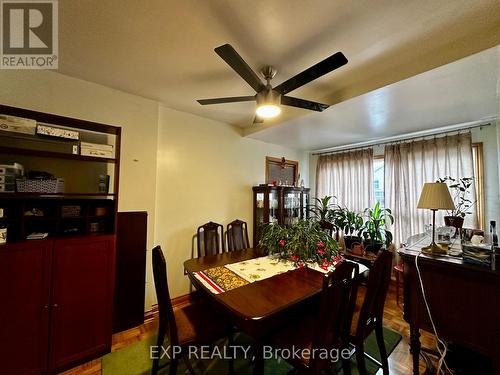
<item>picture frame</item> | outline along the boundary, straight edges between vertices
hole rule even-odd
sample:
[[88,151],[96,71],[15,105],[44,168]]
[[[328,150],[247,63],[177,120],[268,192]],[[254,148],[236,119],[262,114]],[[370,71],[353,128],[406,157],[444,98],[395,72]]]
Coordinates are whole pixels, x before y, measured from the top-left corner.
[[266,179],[266,184],[274,184],[279,185],[294,186],[298,185],[297,177],[298,175],[298,161],[288,160],[283,157],[280,158],[276,157],[266,156],[266,167],[265,171]]

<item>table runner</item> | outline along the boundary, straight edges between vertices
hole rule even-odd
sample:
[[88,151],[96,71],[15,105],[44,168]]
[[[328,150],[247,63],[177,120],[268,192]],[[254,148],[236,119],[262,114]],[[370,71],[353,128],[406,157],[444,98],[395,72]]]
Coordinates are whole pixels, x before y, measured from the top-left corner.
[[[219,266],[202,271],[194,272],[194,276],[208,289],[214,294],[218,294],[261,280],[286,272],[291,271],[297,268],[293,262],[282,260],[274,256],[265,256],[222,266]],[[316,263],[307,263],[307,267],[323,273],[326,273],[334,270],[334,265],[325,270]],[[360,274],[369,269],[360,263],[351,261],[358,264]],[[351,260],[343,259],[346,262]]]

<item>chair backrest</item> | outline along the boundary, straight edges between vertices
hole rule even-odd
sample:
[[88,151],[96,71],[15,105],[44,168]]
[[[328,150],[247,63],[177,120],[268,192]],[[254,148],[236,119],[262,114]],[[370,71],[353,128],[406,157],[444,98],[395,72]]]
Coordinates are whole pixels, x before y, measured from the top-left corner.
[[392,252],[384,249],[379,252],[369,273],[365,297],[361,308],[356,329],[356,337],[364,339],[368,336],[378,322],[382,323],[384,306],[389,285],[392,269]]
[[225,251],[225,243],[223,233],[223,226],[220,224],[211,221],[197,228],[197,239],[198,257],[210,255],[214,255]]
[[[320,349],[324,348],[329,351],[335,348],[341,348],[347,345],[349,340],[348,335],[348,328],[351,324],[354,307],[353,306],[357,295],[359,266],[355,262],[343,261],[334,271],[325,275],[320,298],[319,315],[313,338],[312,349],[316,348]],[[327,367],[331,364],[330,359],[323,359],[312,356],[309,365],[313,373],[319,370]]]
[[166,333],[170,345],[178,345],[178,340],[177,327],[169,293],[167,277],[167,271],[166,262],[160,246],[156,246],[152,251],[152,257],[153,273],[158,304],[159,314],[159,330]]
[[248,236],[247,223],[238,219],[237,219],[227,225],[227,232],[226,230],[227,238],[227,247],[228,251],[240,250],[249,248],[249,240]]

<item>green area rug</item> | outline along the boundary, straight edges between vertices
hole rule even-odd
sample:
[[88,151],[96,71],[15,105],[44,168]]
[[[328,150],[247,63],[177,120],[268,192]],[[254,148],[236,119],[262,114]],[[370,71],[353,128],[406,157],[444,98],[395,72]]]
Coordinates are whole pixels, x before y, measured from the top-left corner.
[[[151,371],[150,348],[151,345],[156,345],[156,336],[153,336],[115,352],[108,354],[102,358],[102,375],[149,375]],[[228,373],[228,361],[218,359],[206,360],[199,360],[193,359],[191,363],[196,373],[202,375],[222,375]],[[288,373],[293,369],[287,362],[281,359],[270,359],[265,361],[265,374],[279,375]],[[390,355],[401,339],[401,335],[387,328],[384,328],[384,339],[387,352]],[[237,358],[234,362],[235,374],[251,375],[253,370],[253,364],[247,359],[243,358]],[[365,351],[379,361],[380,357],[374,333],[367,338],[365,345]],[[241,333],[236,335],[234,345],[251,345],[251,338]],[[379,367],[371,361],[366,359],[366,365],[369,374],[375,374]],[[179,374],[184,374],[188,373],[184,361],[180,360],[177,372]],[[358,374],[354,357],[351,360],[352,375]],[[164,375],[168,374],[169,369],[168,364],[160,370],[159,374]],[[222,348],[225,342],[221,341],[217,345]],[[168,359],[166,359],[161,364],[168,363]],[[335,373],[335,365],[334,363],[332,373]],[[342,369],[336,373],[342,375]]]

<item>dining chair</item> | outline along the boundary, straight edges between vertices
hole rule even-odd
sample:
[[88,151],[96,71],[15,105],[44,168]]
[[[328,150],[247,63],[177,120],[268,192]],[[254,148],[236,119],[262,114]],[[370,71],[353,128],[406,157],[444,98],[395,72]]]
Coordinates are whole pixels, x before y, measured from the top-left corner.
[[[300,317],[299,321],[291,325],[286,326],[277,332],[273,332],[270,341],[273,347],[283,349],[309,349],[309,353],[321,353],[325,349],[330,353],[347,349],[349,345],[349,332],[357,291],[357,282],[359,267],[355,262],[343,261],[334,271],[324,275],[319,300],[319,308]],[[305,351],[299,350],[300,357],[292,356],[285,358],[295,369],[304,374],[318,374],[332,365],[331,359],[320,355],[303,355]],[[349,375],[350,371],[349,358],[339,358],[342,362],[344,374]]]
[[[214,306],[209,305],[200,299],[193,302],[188,305],[174,309],[171,302],[168,285],[166,262],[160,246],[156,246],[152,251],[153,265],[153,273],[158,303],[159,315],[159,323],[157,343],[159,349],[164,343],[166,337],[168,341],[168,348],[170,359],[169,375],[176,374],[179,356],[185,361],[187,369],[194,375],[194,371],[189,360],[186,355],[186,347],[190,345],[203,344],[209,344],[231,333],[230,328],[225,325],[221,316],[214,311]],[[153,359],[152,368],[152,375],[156,375],[160,368],[159,363],[159,357]],[[172,351],[175,346],[181,348],[181,354],[174,356]],[[160,348],[158,353],[164,353]]]
[[227,251],[241,250],[249,248],[249,240],[248,236],[247,223],[238,219],[236,219],[227,225],[226,235],[227,235]]
[[[380,251],[375,260],[369,274],[367,283],[365,296],[363,302],[356,304],[351,327],[351,341],[355,348],[356,358],[358,370],[360,375],[366,375],[366,371],[365,356],[382,367],[384,375],[389,375],[387,355],[384,342],[383,333],[383,316],[384,306],[391,276],[392,262],[392,252],[384,249]],[[364,340],[375,330],[377,343],[381,358],[381,363],[369,356],[364,351]]]
[[197,239],[198,257],[210,255],[214,255],[225,251],[225,247],[224,234],[223,236],[224,229],[222,225],[211,221],[197,228]]

